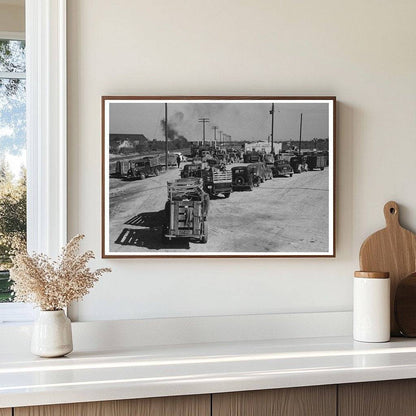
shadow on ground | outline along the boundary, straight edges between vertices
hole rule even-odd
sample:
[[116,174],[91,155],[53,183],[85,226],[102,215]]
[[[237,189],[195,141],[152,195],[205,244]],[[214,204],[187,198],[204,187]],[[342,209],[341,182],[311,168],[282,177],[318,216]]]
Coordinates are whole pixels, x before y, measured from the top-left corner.
[[124,246],[132,246],[148,248],[152,250],[171,249],[190,249],[189,240],[185,239],[181,239],[163,240],[163,230],[165,222],[165,214],[164,210],[154,212],[148,212],[139,214],[126,221],[125,224],[134,226],[147,227],[145,228],[124,228],[114,243]]
[[141,213],[131,218],[125,222],[126,225],[130,225],[146,227],[152,228],[156,227],[163,226],[165,222],[165,214],[164,209],[156,212],[149,212]]

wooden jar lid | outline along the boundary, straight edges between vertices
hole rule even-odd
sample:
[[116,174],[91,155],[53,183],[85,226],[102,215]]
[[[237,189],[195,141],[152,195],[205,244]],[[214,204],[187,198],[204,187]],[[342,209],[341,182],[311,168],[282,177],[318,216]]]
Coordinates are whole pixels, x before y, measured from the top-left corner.
[[389,272],[368,271],[367,271],[355,271],[354,273],[354,277],[359,278],[375,278],[384,279],[389,278]]

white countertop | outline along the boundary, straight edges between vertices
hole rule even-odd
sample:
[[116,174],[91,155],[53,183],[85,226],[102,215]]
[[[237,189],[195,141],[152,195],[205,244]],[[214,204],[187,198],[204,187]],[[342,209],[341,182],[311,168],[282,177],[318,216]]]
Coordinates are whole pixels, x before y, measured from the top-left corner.
[[210,393],[370,381],[411,378],[416,378],[416,340],[397,338],[388,343],[368,344],[355,342],[346,337],[248,341],[143,347],[113,350],[95,350],[75,351],[67,357],[58,359],[43,359],[34,357],[29,353],[15,352],[0,353],[0,407],[5,407],[150,397]]

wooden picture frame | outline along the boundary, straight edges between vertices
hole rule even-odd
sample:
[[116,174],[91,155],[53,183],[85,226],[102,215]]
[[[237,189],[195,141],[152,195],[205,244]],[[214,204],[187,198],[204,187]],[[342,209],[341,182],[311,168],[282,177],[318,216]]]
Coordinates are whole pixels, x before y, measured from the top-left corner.
[[102,96],[102,258],[265,257],[335,257],[336,96]]

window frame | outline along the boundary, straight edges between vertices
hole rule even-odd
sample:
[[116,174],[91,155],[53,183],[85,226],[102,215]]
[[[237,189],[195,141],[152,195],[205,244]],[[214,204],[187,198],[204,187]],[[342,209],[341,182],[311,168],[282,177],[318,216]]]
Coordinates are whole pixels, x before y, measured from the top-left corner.
[[[52,257],[56,257],[60,249],[67,241],[67,95],[66,50],[66,0],[25,0],[25,33],[15,33],[14,36],[24,36],[26,43],[26,90],[27,104],[26,108],[27,152],[27,240],[28,251],[42,252]],[[13,303],[0,304],[0,323],[25,322],[33,320],[35,314],[32,305]],[[13,36],[11,32],[0,32],[3,35]]]

